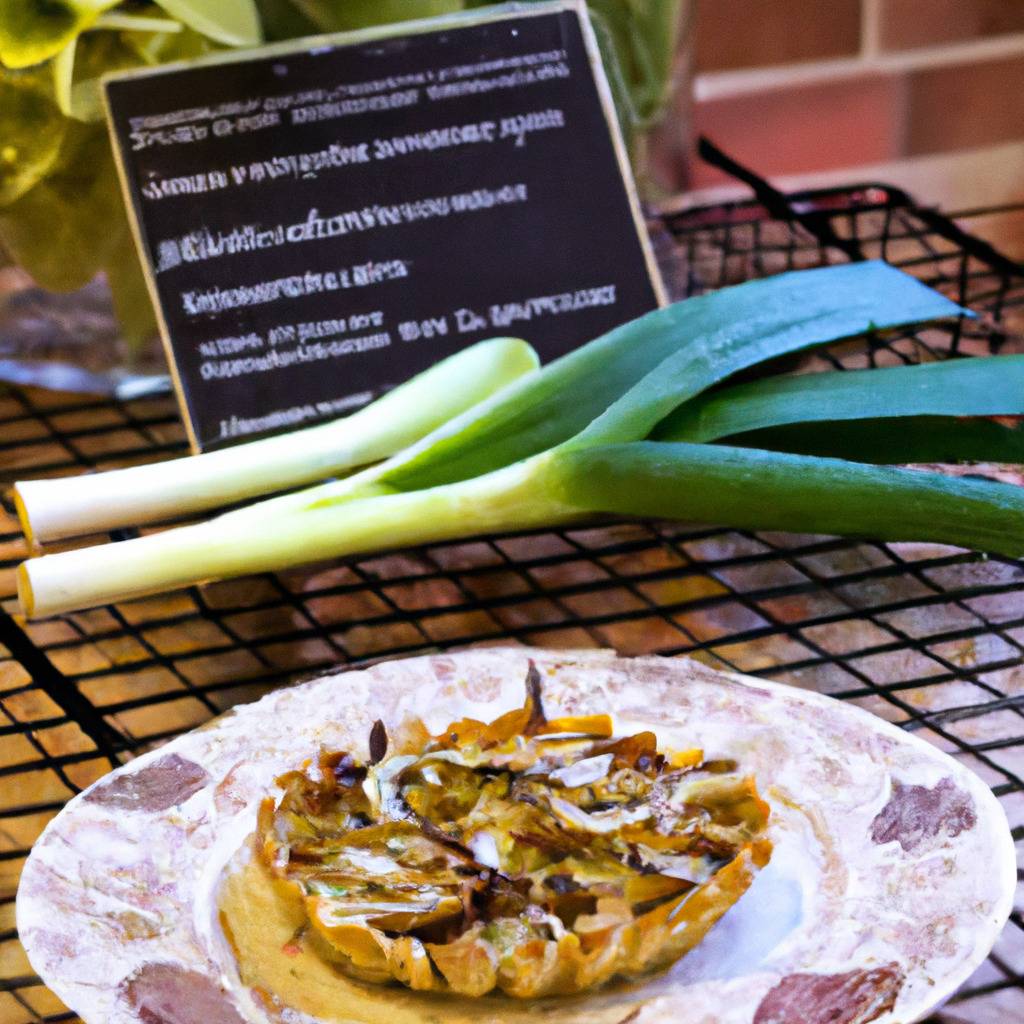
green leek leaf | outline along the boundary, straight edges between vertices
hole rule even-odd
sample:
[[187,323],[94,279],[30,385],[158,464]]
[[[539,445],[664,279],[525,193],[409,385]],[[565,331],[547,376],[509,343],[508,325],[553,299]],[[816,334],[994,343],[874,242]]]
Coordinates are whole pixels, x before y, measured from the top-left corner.
[[[849,337],[871,330],[904,325],[962,313],[958,306],[908,275],[879,261],[835,266],[809,273],[796,271],[703,296],[725,304],[725,310],[710,304],[683,303],[688,341],[600,415],[572,443],[576,445],[642,440],[679,405],[736,373],[766,361],[828,341]],[[777,287],[759,289],[757,296],[746,292],[743,310],[736,309],[730,302],[741,290],[776,283]]]
[[680,403],[741,369],[786,353],[872,330],[965,313],[956,304],[885,263],[875,261],[781,274],[692,298],[631,321],[550,364],[531,379],[518,382],[490,404],[453,421],[384,472],[380,480],[402,490],[471,478],[571,440],[574,445],[641,440]]
[[652,437],[657,440],[700,442],[781,425],[823,421],[859,420],[876,417],[1024,415],[1024,354],[982,358],[967,358],[901,367],[815,373],[760,380],[704,394],[680,406],[658,426]]
[[556,498],[588,511],[719,524],[727,527],[947,543],[1010,556],[1024,555],[1024,488],[988,481],[949,477],[937,473],[866,465],[845,461],[715,445],[647,441],[558,451],[548,479],[557,479]]

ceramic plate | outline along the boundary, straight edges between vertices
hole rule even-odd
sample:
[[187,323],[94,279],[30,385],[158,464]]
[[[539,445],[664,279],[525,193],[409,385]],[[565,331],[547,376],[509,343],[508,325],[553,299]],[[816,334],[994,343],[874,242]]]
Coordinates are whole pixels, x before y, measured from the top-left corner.
[[[1004,813],[986,785],[946,755],[862,710],[813,693],[711,670],[693,661],[507,648],[412,659],[329,676],[269,695],[120,768],[71,801],[37,842],[23,873],[17,908],[21,940],[43,980],[90,1024],[384,1024],[546,1021],[597,1024],[907,1024],[924,1016],[954,992],[984,959],[1008,916],[1017,879],[1013,846]],[[655,730],[662,748],[702,747],[707,757],[735,758],[756,780],[771,809],[772,861],[698,948],[663,974],[589,995],[525,1003],[496,995],[474,1000],[355,983],[320,961],[312,965],[292,957],[294,923],[255,893],[227,941],[218,902],[245,879],[257,806],[278,775],[325,748],[348,749],[364,759],[370,726],[379,717],[390,727],[414,714],[436,731],[461,716],[489,720],[521,703],[529,656],[539,665],[549,716],[612,712],[618,733]]]

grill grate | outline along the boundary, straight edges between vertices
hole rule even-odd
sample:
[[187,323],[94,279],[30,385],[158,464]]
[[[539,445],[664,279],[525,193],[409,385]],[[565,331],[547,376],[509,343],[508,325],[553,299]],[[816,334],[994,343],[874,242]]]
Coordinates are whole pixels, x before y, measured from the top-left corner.
[[[20,867],[35,836],[71,795],[117,764],[237,703],[326,667],[473,643],[520,642],[556,647],[610,645],[625,653],[689,654],[709,663],[812,688],[855,702],[921,735],[981,774],[1007,810],[1024,865],[1024,563],[928,544],[853,543],[826,537],[737,531],[648,522],[620,522],[555,532],[526,532],[439,545],[230,582],[25,625],[14,621],[14,569],[25,553],[12,509],[0,508],[0,1023],[75,1020],[32,975],[14,930],[13,901]],[[759,200],[666,214],[655,232],[671,289],[679,296],[781,271],[865,257],[883,257],[985,315],[977,322],[878,336],[787,361],[787,369],[885,365],[1024,348],[1024,273],[1010,261],[896,190],[875,185],[788,195],[759,191]],[[176,410],[169,396],[122,403],[13,388],[0,392],[0,471],[1,479],[102,469],[179,454],[186,448]],[[938,1019],[973,1024],[1024,1019],[1024,894],[995,952]]]

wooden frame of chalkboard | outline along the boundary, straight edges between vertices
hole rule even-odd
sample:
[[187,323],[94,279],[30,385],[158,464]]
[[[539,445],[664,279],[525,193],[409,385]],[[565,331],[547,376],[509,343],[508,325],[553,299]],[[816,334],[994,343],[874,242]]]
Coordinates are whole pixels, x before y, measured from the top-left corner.
[[[475,340],[501,334],[527,337],[547,362],[621,322],[666,302],[585,0],[509,3],[457,14],[287,42],[104,76],[103,89],[117,168],[190,443],[195,453],[337,417]],[[390,252],[376,239],[399,239]],[[342,210],[320,215],[329,202]]]

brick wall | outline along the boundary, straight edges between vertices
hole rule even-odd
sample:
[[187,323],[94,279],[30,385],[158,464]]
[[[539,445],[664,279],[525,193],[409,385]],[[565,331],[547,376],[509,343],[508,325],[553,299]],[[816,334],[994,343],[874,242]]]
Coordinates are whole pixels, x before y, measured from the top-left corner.
[[[783,174],[843,167],[1024,139],[1024,0],[695,0],[693,126],[763,174]],[[691,182],[698,187],[723,181],[717,171],[695,162]]]

